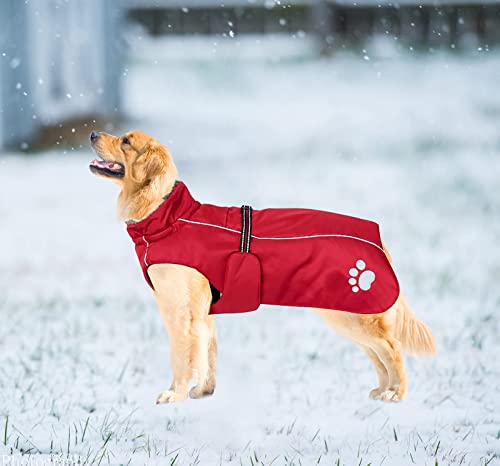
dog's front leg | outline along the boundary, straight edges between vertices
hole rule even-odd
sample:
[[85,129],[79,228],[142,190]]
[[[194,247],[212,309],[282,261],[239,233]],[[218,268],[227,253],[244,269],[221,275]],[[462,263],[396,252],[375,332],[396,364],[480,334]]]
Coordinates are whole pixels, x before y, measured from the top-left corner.
[[191,365],[191,351],[192,347],[190,310],[187,305],[178,303],[166,303],[161,297],[158,301],[160,312],[169,336],[170,350],[170,361],[172,373],[172,381],[169,389],[161,392],[157,399],[157,404],[162,403],[170,403],[185,400],[188,394],[188,389],[193,373]]
[[193,367],[198,376],[197,384],[190,391],[190,398],[200,398],[204,396],[212,395],[215,389],[215,374],[216,368],[217,346],[215,323],[215,316],[208,316],[208,310],[209,304],[201,308],[197,314],[201,317],[193,321],[192,325],[192,329],[195,334],[193,352]]
[[202,386],[197,386],[192,393],[193,398],[210,393],[204,387],[208,369],[208,338],[210,334],[208,325],[210,300],[210,289],[208,283],[201,274],[194,270],[183,266],[168,264],[151,265],[148,272],[155,289],[155,293],[162,318],[168,331],[170,343],[170,356],[173,379],[170,389],[160,393],[156,403],[170,403],[186,399],[188,395],[188,389],[195,370],[201,378]]

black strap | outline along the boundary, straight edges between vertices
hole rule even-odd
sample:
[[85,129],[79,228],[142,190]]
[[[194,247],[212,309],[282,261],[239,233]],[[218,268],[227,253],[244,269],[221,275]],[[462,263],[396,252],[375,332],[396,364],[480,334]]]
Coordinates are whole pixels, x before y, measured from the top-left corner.
[[249,253],[250,251],[250,246],[252,226],[252,206],[243,205],[241,208],[242,221],[242,225],[240,245],[240,252],[244,252]]
[[245,248],[245,244],[246,230],[247,226],[246,225],[246,206],[243,205],[241,208],[242,226],[241,231],[240,248],[240,252],[244,252]]
[[245,252],[249,253],[250,251],[251,234],[252,230],[252,207],[250,206],[246,206],[247,208],[247,235],[246,246],[246,250]]

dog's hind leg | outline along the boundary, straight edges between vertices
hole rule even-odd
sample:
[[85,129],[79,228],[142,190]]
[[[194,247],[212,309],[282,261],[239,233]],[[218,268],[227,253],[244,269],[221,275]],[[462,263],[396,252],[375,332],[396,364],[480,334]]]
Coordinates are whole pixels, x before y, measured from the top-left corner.
[[402,350],[400,342],[391,337],[387,336],[372,339],[364,344],[369,345],[370,349],[377,355],[387,370],[389,381],[388,387],[377,395],[373,394],[373,398],[383,401],[402,401],[406,395],[407,389],[407,381],[404,366],[404,362]]
[[372,363],[376,370],[379,381],[379,387],[372,390],[369,396],[372,399],[379,399],[380,395],[388,389],[389,385],[389,377],[387,369],[376,353],[369,347],[364,345],[358,345],[363,349]]
[[367,354],[378,371],[383,367],[387,370],[388,383],[384,390],[377,394],[375,390],[370,393],[371,398],[386,401],[401,401],[406,394],[407,386],[401,343],[393,337],[393,322],[396,309],[395,306],[383,314],[364,315],[323,309],[314,309],[316,313],[322,316],[330,326],[340,334],[361,346],[370,350]]

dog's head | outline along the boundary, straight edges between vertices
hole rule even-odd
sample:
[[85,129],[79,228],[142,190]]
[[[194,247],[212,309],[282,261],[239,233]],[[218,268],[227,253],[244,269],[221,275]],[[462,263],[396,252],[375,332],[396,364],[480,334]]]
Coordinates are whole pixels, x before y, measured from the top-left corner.
[[168,150],[160,143],[150,136],[140,131],[132,131],[118,137],[109,134],[94,132],[90,134],[91,145],[98,157],[91,162],[89,167],[92,173],[102,177],[111,179],[123,188],[138,189],[149,184],[156,178],[171,173],[175,178],[176,170]]

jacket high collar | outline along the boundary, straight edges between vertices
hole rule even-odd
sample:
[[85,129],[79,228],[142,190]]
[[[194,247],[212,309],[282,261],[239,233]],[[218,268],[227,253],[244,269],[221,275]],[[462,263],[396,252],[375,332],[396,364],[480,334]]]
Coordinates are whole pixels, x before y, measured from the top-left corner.
[[171,192],[157,209],[141,221],[127,225],[127,231],[134,241],[144,236],[153,236],[163,233],[169,228],[181,217],[188,216],[200,206],[200,203],[194,199],[186,186],[183,182],[178,181]]

